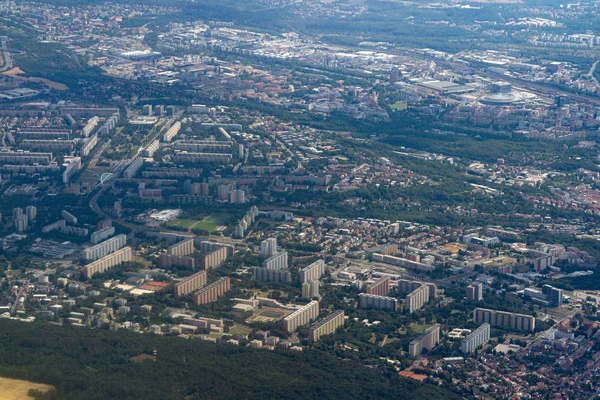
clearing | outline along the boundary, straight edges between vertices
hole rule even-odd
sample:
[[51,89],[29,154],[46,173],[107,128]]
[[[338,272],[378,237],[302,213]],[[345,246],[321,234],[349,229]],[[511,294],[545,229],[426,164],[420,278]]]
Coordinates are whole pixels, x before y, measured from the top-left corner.
[[45,393],[53,389],[53,386],[44,384],[40,384],[22,380],[0,377],[0,400],[14,400],[33,399],[27,395],[30,389],[33,389]]

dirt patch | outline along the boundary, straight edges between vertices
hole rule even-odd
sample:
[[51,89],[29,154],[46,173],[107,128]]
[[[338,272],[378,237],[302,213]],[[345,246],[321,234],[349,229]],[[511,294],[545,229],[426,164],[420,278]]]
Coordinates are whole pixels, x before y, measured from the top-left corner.
[[19,400],[32,399],[28,395],[29,390],[32,389],[45,393],[55,388],[52,385],[40,384],[22,380],[0,377],[0,400]]
[[67,86],[61,83],[49,80],[45,78],[35,77],[25,77],[21,75],[26,73],[17,67],[3,73],[2,74],[13,78],[22,81],[28,81],[40,83],[45,85],[50,88],[55,90],[64,91],[68,90]]
[[16,67],[2,73],[4,75],[13,77],[24,73],[20,68]]

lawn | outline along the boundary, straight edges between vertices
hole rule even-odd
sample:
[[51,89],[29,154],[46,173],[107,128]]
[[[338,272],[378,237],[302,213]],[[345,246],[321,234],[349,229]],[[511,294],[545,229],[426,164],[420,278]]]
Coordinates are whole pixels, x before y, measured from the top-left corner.
[[401,111],[407,108],[406,104],[403,102],[399,101],[395,103],[390,105],[390,108],[395,111]]
[[224,225],[224,221],[230,216],[226,214],[213,214],[201,218],[193,219],[178,219],[169,223],[168,226],[183,229],[189,230],[196,229],[200,229],[209,232],[214,232],[220,226]]
[[418,334],[419,334],[425,331],[428,327],[428,325],[417,324],[413,324],[409,326],[412,330],[414,332]]
[[232,335],[236,335],[238,334],[243,335],[252,333],[252,330],[241,325],[235,324],[237,325],[234,325],[230,328],[228,333]]
[[186,229],[191,229],[191,227],[199,221],[192,219],[178,219],[170,222],[169,221],[168,226]]

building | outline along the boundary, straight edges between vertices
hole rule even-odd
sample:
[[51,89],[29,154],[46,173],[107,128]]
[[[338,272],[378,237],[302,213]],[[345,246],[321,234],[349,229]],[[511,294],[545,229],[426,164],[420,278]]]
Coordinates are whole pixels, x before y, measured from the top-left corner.
[[131,247],[127,246],[115,252],[110,254],[83,267],[83,272],[85,277],[89,279],[95,274],[104,272],[109,269],[115,266],[125,262],[131,261],[133,257],[133,252]]
[[483,300],[483,284],[480,282],[476,282],[471,284],[466,288],[466,297],[468,301],[479,301]]
[[476,351],[476,349],[486,343],[490,340],[490,335],[491,327],[489,323],[484,323],[478,328],[462,340],[460,350],[464,353],[470,353]]
[[360,293],[358,300],[358,304],[360,308],[368,308],[372,307],[381,310],[390,310],[394,312],[398,310],[398,300],[394,298],[390,297],[374,295],[369,295],[364,293]]
[[37,215],[37,209],[35,206],[31,206],[31,205],[26,207],[26,214],[28,218],[29,221],[32,221],[36,219]]
[[289,332],[295,331],[298,327],[303,326],[307,324],[312,320],[316,318],[319,314],[319,301],[311,301],[311,302],[295,311],[283,319],[283,324],[284,328]]
[[229,203],[234,204],[241,204],[245,203],[245,191],[243,190],[234,190],[228,193]]
[[369,285],[366,291],[367,294],[383,296],[387,295],[390,291],[390,276],[386,276],[379,279],[375,282],[373,284]]
[[556,288],[550,285],[544,285],[542,288],[542,292],[546,297],[549,304],[554,307],[561,307],[563,304],[563,289]]
[[183,256],[177,256],[169,255],[165,253],[159,254],[158,263],[159,267],[164,268],[168,268],[174,266],[182,267],[193,270],[195,269],[195,260],[193,257]]
[[407,295],[405,301],[405,307],[404,307],[407,312],[411,313],[423,307],[423,305],[429,301],[430,297],[430,287],[427,285],[422,285],[416,289],[412,292]]
[[62,210],[61,213],[61,215],[65,221],[66,220],[69,223],[73,224],[77,224],[78,220],[77,218],[67,211],[66,210]]
[[194,304],[198,305],[210,303],[216,301],[219,296],[221,296],[230,290],[230,277],[223,277],[199,290],[193,297]]
[[261,243],[261,255],[265,257],[269,257],[277,253],[277,238],[268,238],[270,239],[263,240]]
[[284,270],[274,270],[263,268],[253,268],[254,279],[264,282],[270,282],[288,284],[292,282],[291,272]]
[[207,271],[200,271],[190,276],[185,278],[179,282],[175,283],[173,292],[175,296],[182,296],[189,293],[194,291],[206,285],[207,281]]
[[474,322],[480,324],[487,323],[493,326],[497,326],[508,329],[527,331],[535,331],[535,320],[534,316],[481,308],[476,308],[473,312],[473,316]]
[[215,249],[202,257],[201,262],[201,268],[205,269],[205,270],[214,268],[218,268],[228,258],[229,252],[229,247],[223,246]]
[[421,354],[424,349],[431,350],[438,344],[440,336],[440,326],[441,325],[437,324],[430,327],[412,341],[410,342],[409,347],[409,355],[413,358],[417,357]]
[[126,234],[121,234],[110,239],[104,241],[94,246],[88,247],[83,250],[83,259],[87,261],[93,261],[101,258],[107,255],[120,249],[126,245]]
[[324,273],[325,264],[323,260],[318,260],[304,268],[300,270],[300,282],[302,283],[317,280],[321,278]]
[[96,231],[91,234],[91,236],[90,240],[92,244],[97,244],[111,236],[114,235],[115,231],[115,227],[111,226],[108,227],[104,228],[103,228]]
[[28,218],[26,214],[20,214],[22,215],[18,215],[14,221],[15,228],[17,232],[23,232],[29,229],[28,221]]
[[195,251],[194,244],[194,238],[189,238],[174,244],[167,248],[166,252],[168,255],[181,256],[186,256],[191,254]]
[[302,298],[309,299],[317,298],[320,297],[319,291],[320,283],[318,280],[314,280],[316,281],[304,282],[302,285]]
[[132,179],[137,173],[142,166],[144,161],[142,157],[136,157],[125,170],[122,176],[126,179]]
[[160,148],[160,144],[159,140],[155,140],[148,145],[146,147],[144,150],[144,156],[147,157],[153,157],[153,156],[158,149]]
[[326,317],[313,323],[309,329],[309,338],[312,342],[316,342],[323,336],[328,335],[335,332],[338,328],[344,325],[344,310],[337,310],[332,313]]
[[287,250],[283,252],[279,253],[273,255],[263,262],[263,268],[274,270],[282,270],[288,268],[288,255]]
[[163,141],[166,142],[170,142],[179,132],[181,128],[181,122],[177,121],[171,126],[163,136]]

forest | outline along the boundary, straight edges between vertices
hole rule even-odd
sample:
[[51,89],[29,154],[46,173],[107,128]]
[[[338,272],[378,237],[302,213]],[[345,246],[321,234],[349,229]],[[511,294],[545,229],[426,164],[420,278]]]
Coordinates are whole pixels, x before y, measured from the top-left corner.
[[[52,385],[57,388],[52,398],[75,399],[232,399],[260,398],[265,399],[317,399],[321,398],[352,399],[384,398],[391,399],[457,399],[462,398],[449,390],[401,379],[394,372],[378,368],[367,368],[353,361],[339,359],[318,351],[293,352],[256,350],[225,344],[214,344],[191,339],[150,335],[55,326],[42,323],[24,323],[3,319],[0,325],[0,376],[23,379]],[[138,363],[131,362],[129,358],[142,354],[151,354],[156,349],[157,358]]]

